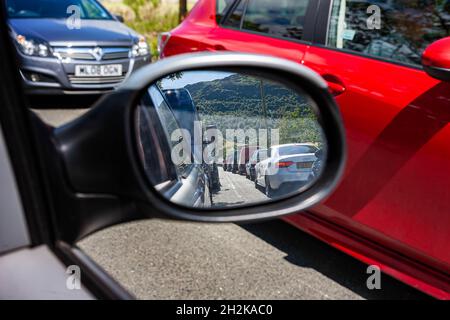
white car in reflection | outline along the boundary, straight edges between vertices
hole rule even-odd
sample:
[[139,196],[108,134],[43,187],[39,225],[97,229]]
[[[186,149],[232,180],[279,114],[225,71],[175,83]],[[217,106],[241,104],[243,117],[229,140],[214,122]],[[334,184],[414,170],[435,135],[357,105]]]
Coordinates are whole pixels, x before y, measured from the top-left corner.
[[[289,193],[297,189],[308,182],[313,176],[313,166],[317,158],[314,154],[319,150],[314,144],[306,143],[288,144],[273,146],[268,149],[268,158],[256,164],[255,169],[256,174],[255,187],[259,188],[260,186],[265,188],[265,193],[269,198],[277,191],[281,191],[284,193]],[[287,188],[284,190],[280,189]]]

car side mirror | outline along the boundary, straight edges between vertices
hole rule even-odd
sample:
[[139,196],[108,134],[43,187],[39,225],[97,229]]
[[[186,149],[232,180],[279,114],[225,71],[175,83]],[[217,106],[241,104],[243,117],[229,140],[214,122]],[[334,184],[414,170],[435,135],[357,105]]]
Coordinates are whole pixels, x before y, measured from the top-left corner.
[[[324,80],[312,70],[300,64],[269,56],[235,53],[202,53],[182,55],[164,59],[138,70],[117,90],[103,96],[91,110],[79,118],[55,130],[54,141],[65,179],[67,196],[64,207],[70,209],[70,223],[62,216],[60,222],[67,225],[68,241],[72,241],[98,229],[115,223],[157,216],[205,222],[238,222],[272,218],[305,210],[326,198],[334,189],[342,174],[346,157],[346,148],[343,126],[339,110]],[[267,177],[259,177],[260,187],[244,177],[245,165],[234,163],[232,172],[222,170],[220,153],[229,155],[237,147],[248,145],[255,149],[268,149],[277,144],[280,158],[269,167],[284,171],[281,176],[270,178],[276,171],[266,172]],[[209,125],[220,131],[213,142],[203,151],[202,129]],[[315,160],[314,151],[319,143],[325,151],[319,175],[310,174]],[[175,88],[184,88],[183,103],[171,104],[165,93]],[[286,184],[287,191],[280,191],[279,195],[265,193],[263,179],[270,180],[272,191]],[[194,110],[177,117],[174,107],[188,108],[193,103],[200,115],[191,114]],[[212,153],[217,155],[213,162],[204,164],[201,156]],[[192,143],[179,143],[180,132]],[[233,131],[233,137],[225,137],[228,129]],[[224,183],[234,184],[224,188]],[[224,132],[224,139],[217,138]],[[220,148],[229,148],[223,153]],[[196,124],[199,119],[205,123]]]
[[431,44],[424,52],[422,56],[422,64],[425,72],[432,77],[444,81],[450,81],[450,37],[446,37]]
[[119,15],[115,15],[115,17],[119,22],[124,23],[125,21],[123,16]]

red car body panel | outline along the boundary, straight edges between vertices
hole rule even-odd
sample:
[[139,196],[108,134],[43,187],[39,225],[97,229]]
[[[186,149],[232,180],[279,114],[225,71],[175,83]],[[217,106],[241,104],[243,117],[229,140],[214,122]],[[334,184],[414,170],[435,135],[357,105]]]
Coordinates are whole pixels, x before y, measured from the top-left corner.
[[348,54],[323,48],[311,47],[305,59],[305,64],[321,74],[339,75],[347,90],[336,98],[344,119],[349,152],[345,175],[339,187],[325,203],[314,210],[334,220],[345,220],[349,217],[352,222],[363,224],[381,232],[386,236],[397,240],[445,264],[450,272],[450,251],[448,245],[450,241],[450,201],[444,201],[450,198],[450,150],[449,146],[450,128],[447,124],[450,119],[450,83],[441,82],[426,75],[423,71],[354,55],[348,65]]
[[420,69],[401,65],[308,43],[295,42],[217,26],[215,15],[215,1],[200,0],[191,13],[181,25],[172,31],[162,57],[195,51],[224,50],[269,54],[303,63],[323,76],[335,95],[344,119],[349,152],[345,175],[340,185],[327,201],[307,212],[285,217],[285,220],[341,250],[366,263],[379,265],[383,271],[437,298],[450,299],[450,128],[450,84],[433,79]]

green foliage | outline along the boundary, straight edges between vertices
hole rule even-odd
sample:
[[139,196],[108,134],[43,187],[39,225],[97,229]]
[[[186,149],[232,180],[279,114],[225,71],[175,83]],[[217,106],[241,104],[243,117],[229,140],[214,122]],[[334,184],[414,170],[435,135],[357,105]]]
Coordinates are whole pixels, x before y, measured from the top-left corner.
[[171,30],[177,26],[179,22],[178,12],[170,8],[166,8],[162,6],[159,6],[147,14],[145,19],[137,19],[134,21],[126,23],[131,28],[144,35],[148,40],[151,47],[154,58],[157,58],[157,35],[162,32],[165,32]]
[[128,5],[135,13],[138,18],[139,15],[139,7],[144,5],[147,1],[145,0],[123,0],[124,4]]
[[[175,73],[169,74],[169,75],[165,77],[165,79],[169,79],[173,81],[177,80],[182,79],[183,75],[183,72],[177,72]],[[163,79],[161,79],[157,81],[157,84],[162,90],[166,89],[163,87]]]
[[169,31],[177,26],[179,22],[178,7],[171,4],[161,3],[160,0],[123,0],[119,2],[107,0],[103,0],[102,3],[112,12],[124,16],[126,24],[130,27],[146,37],[152,49],[153,58],[157,58],[157,37],[158,33]]
[[151,3],[154,9],[160,5],[160,0],[123,0],[123,2],[124,4],[129,6],[135,13],[138,18],[139,21],[140,19],[140,8],[149,3]]
[[162,32],[169,31],[174,28],[178,25],[178,15],[175,11],[170,11],[159,15],[155,15],[156,18],[143,21],[135,21],[127,23],[127,25],[135,30],[140,33],[147,35],[154,36],[158,33]]
[[288,112],[284,115],[279,123],[280,135],[280,144],[291,143],[296,143],[309,142],[316,143],[320,145],[322,144],[322,137],[320,127],[317,121],[313,115],[308,116],[302,115],[303,111],[300,108],[296,110]]
[[197,83],[185,87],[191,94],[195,104],[205,125],[216,125],[224,136],[227,129],[279,129],[280,144],[293,143],[303,143],[308,142],[320,144],[322,139],[321,130],[313,110],[305,96],[298,95],[284,86],[277,83],[269,82],[263,82],[264,99],[266,108],[263,108],[263,100],[261,96],[261,81],[254,77],[240,75],[236,74],[223,79]]

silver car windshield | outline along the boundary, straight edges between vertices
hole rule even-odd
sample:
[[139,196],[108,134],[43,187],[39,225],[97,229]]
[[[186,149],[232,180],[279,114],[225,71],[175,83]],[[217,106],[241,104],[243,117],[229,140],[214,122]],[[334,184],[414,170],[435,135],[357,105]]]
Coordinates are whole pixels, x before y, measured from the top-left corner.
[[315,153],[317,150],[318,149],[313,146],[309,146],[301,145],[295,146],[287,146],[279,148],[278,152],[280,156],[284,156],[296,154],[313,153]]
[[259,151],[257,156],[259,157],[259,161],[260,159],[261,161],[267,159],[267,150],[262,150],[260,151]]
[[34,1],[26,0],[7,0],[6,2],[8,18],[41,18],[66,19],[70,14],[68,12],[69,8],[75,6],[79,9],[80,19],[106,20],[112,20],[112,16],[95,0],[32,0]]

